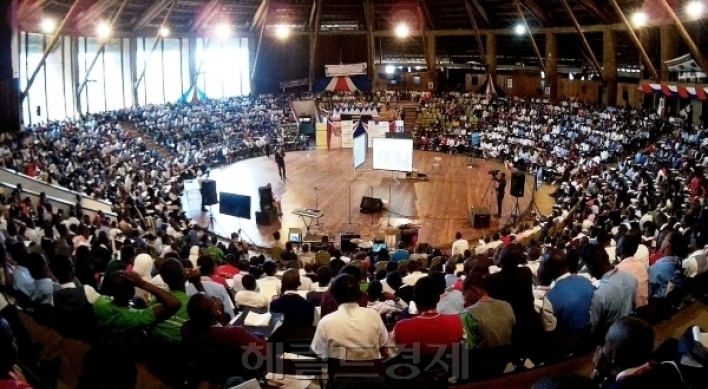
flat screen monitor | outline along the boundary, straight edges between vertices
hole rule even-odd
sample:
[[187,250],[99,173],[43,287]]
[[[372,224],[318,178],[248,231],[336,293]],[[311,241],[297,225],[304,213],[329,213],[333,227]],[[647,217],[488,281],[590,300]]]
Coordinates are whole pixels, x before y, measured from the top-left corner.
[[367,150],[367,135],[364,133],[355,138],[354,137],[353,152],[353,163],[355,169],[359,167],[366,162]]
[[413,139],[381,138],[373,138],[373,169],[378,170],[397,171],[410,172],[414,169],[412,167],[413,153]]
[[234,194],[232,193],[220,192],[220,207],[219,212],[222,214],[245,219],[251,219],[251,197],[249,196]]

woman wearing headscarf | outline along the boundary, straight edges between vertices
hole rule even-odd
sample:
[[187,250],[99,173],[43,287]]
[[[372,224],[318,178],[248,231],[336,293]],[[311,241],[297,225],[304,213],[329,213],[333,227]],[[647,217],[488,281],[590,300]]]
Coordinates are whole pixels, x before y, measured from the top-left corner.
[[[150,282],[152,278],[153,261],[152,257],[148,254],[140,254],[135,258],[132,270],[140,276],[144,280],[147,282]],[[135,297],[142,299],[145,303],[149,302],[150,294],[144,290],[139,288],[135,288]]]

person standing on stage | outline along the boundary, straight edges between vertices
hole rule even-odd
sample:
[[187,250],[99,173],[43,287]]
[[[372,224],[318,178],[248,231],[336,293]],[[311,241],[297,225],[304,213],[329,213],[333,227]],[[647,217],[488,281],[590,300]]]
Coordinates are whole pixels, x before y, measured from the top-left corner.
[[284,161],[285,154],[284,150],[282,146],[280,146],[274,155],[276,164],[278,165],[279,174],[281,179],[287,179],[286,175],[285,160]]
[[496,182],[497,202],[498,212],[496,216],[501,218],[502,214],[502,205],[505,194],[506,183],[505,172],[498,172],[494,179]]

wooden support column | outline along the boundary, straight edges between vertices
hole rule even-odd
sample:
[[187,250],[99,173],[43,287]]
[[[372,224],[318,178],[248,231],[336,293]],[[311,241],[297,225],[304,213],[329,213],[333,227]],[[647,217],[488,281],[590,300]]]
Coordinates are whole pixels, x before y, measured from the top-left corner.
[[71,86],[72,84],[72,95],[75,101],[75,113],[82,113],[82,106],[80,97],[78,94],[79,65],[79,39],[76,37],[71,37],[70,42],[70,47],[72,79]]
[[433,82],[433,88],[429,88],[430,84],[425,86],[425,89],[434,92],[438,90],[438,83],[436,65],[436,37],[432,35],[426,35],[426,47],[425,51],[426,57],[426,63],[428,79],[428,83]]
[[313,86],[316,75],[316,64],[315,59],[318,39],[321,21],[321,16],[322,0],[317,0],[316,10],[315,15],[315,23],[313,32],[310,36],[310,43],[309,66],[309,74],[308,78],[309,92],[312,93],[313,91]]
[[494,34],[486,34],[486,63],[487,67],[486,72],[489,73],[493,81],[496,82],[497,60],[497,36]]
[[554,102],[557,101],[558,95],[558,66],[557,58],[558,52],[558,38],[557,34],[551,33],[547,33],[545,37],[545,58],[547,86],[549,87],[549,99]]
[[617,78],[617,31],[606,30],[603,34],[603,76],[604,83],[603,104],[610,106],[617,106],[617,89],[618,85]]
[[679,36],[675,26],[671,25],[667,25],[659,27],[660,35],[660,44],[661,48],[660,52],[661,58],[661,81],[669,81],[670,76],[670,72],[666,63],[664,62],[678,57]]

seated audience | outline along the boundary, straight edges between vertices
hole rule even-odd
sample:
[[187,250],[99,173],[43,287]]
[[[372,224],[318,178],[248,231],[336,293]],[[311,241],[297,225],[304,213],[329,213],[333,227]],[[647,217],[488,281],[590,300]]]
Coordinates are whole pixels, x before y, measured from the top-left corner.
[[417,281],[421,278],[425,277],[427,275],[419,270],[420,264],[416,261],[412,260],[408,262],[406,268],[409,274],[403,277],[403,282],[407,285],[414,286]]
[[381,349],[385,346],[388,336],[388,332],[379,314],[374,310],[360,306],[360,298],[361,292],[358,279],[344,272],[333,280],[329,291],[334,299],[337,307],[335,311],[323,316],[318,325],[310,348],[321,358],[332,358],[352,361],[373,360],[382,358]]
[[[323,293],[321,297],[321,316],[324,317],[329,314],[336,311],[339,306],[339,304],[334,297],[332,288],[330,284],[330,289]],[[343,267],[340,274],[348,274],[355,278],[359,285],[359,281],[362,278],[361,271],[357,266],[348,265]],[[368,296],[362,292],[360,287],[360,292],[357,297],[357,301],[360,307],[366,308],[368,304]]]
[[413,299],[418,311],[418,316],[397,322],[391,335],[390,344],[410,350],[419,350],[421,356],[436,355],[442,347],[448,349],[463,339],[464,334],[461,320],[459,315],[445,315],[438,312],[436,308],[439,301],[439,281],[429,276],[420,279],[415,285]]
[[648,323],[636,317],[624,317],[617,320],[610,326],[605,339],[604,346],[598,349],[595,355],[594,362],[595,370],[592,375],[597,379],[602,381],[606,380],[611,382],[604,387],[611,389],[682,388],[686,387],[677,366],[673,362],[651,361],[654,347],[654,331]]
[[312,302],[319,307],[321,303],[322,299],[322,295],[328,290],[331,279],[331,272],[330,268],[326,266],[318,267],[316,274],[317,280],[317,285],[314,290],[307,293],[307,300]]
[[283,313],[284,317],[283,328],[302,327],[310,327],[314,324],[315,310],[315,304],[307,300],[297,293],[300,286],[300,275],[297,269],[289,269],[283,274],[282,281],[282,286],[283,294],[270,302],[270,312]]
[[462,321],[466,335],[466,345],[468,349],[498,347],[511,345],[512,334],[516,321],[514,313],[510,304],[504,301],[491,298],[486,291],[485,277],[471,273],[465,280],[464,286],[465,302],[467,306],[462,315]]
[[661,250],[663,257],[649,267],[649,296],[654,299],[661,299],[666,298],[673,288],[682,288],[685,279],[682,268],[683,253],[686,251],[687,247],[682,247],[685,243],[683,238],[679,233],[674,231],[667,234],[661,243]]
[[[649,294],[649,278],[647,268],[643,262],[634,257],[641,239],[638,231],[634,230],[630,230],[620,238],[617,244],[616,252],[619,262],[616,267],[620,270],[625,271],[633,276],[637,280],[636,309],[640,308],[648,304]],[[646,261],[648,264],[648,255]]]
[[[168,319],[179,310],[181,303],[175,296],[145,281],[136,273],[117,271],[105,279],[102,289],[102,295],[95,301],[93,305],[99,327],[115,332],[122,333],[131,332],[135,330],[145,330],[154,325]],[[138,309],[129,307],[130,300],[134,297],[136,287],[144,290],[154,296],[158,303],[148,308]]]
[[391,317],[398,314],[407,307],[406,303],[398,297],[388,292],[384,292],[380,281],[374,281],[369,284],[367,289],[368,301],[367,307],[373,309],[383,316]]
[[591,331],[600,334],[604,334],[609,326],[618,319],[632,314],[635,310],[637,282],[632,275],[611,265],[606,250],[599,245],[590,243],[584,246],[581,252],[581,258],[585,264],[590,275],[599,281],[591,302],[590,315]]
[[244,289],[235,293],[235,303],[238,308],[241,309],[248,307],[260,309],[267,309],[270,301],[267,297],[257,292],[256,291],[257,284],[255,277],[249,274],[242,274],[241,281]]
[[234,292],[240,291],[245,289],[242,283],[242,278],[247,274],[249,274],[250,264],[249,260],[243,259],[239,260],[237,265],[238,271],[233,277],[233,284],[232,288]]
[[281,280],[276,277],[277,268],[277,264],[272,261],[266,261],[263,265],[263,270],[266,276],[257,280],[258,291],[263,294],[269,299],[273,297],[281,294]]

